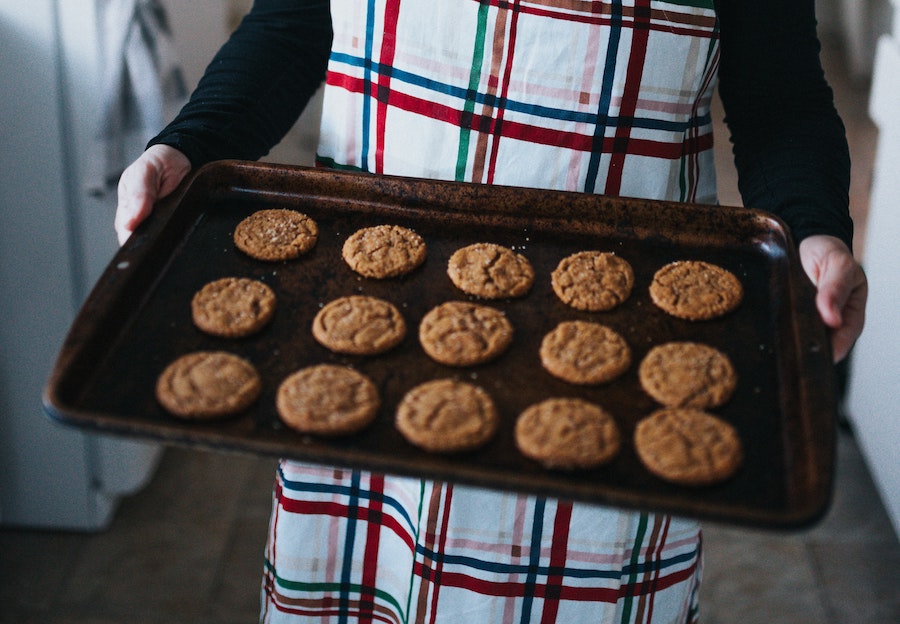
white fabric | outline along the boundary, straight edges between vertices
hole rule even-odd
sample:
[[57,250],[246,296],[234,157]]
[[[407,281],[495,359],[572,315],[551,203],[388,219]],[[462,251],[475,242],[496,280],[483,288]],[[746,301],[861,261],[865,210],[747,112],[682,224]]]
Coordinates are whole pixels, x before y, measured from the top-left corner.
[[186,101],[187,91],[164,8],[158,0],[98,0],[98,35],[103,68],[98,112],[95,153],[89,164],[91,168],[87,182],[88,192],[103,193],[114,188],[120,174],[145,145],[177,112]]

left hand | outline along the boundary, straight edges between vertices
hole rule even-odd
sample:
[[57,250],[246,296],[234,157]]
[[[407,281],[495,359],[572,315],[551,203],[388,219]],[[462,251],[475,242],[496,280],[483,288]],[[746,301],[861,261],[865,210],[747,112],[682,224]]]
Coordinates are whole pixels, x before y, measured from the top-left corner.
[[845,358],[863,330],[868,289],[865,273],[844,242],[832,236],[816,235],[804,239],[799,246],[801,265],[817,289],[816,307],[824,323],[830,330],[834,361],[838,362]]

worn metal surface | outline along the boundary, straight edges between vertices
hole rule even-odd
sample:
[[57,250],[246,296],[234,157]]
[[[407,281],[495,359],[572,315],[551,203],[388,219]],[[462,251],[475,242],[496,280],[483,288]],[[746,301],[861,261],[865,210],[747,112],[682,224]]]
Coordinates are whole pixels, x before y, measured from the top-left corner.
[[[813,293],[782,222],[754,210],[611,198],[581,194],[384,177],[254,163],[223,162],[202,169],[154,213],[113,260],[74,323],[46,389],[44,401],[48,414],[71,425],[119,434],[461,482],[634,508],[652,509],[765,527],[805,526],[820,517],[830,502],[833,472],[835,403],[830,346],[813,304]],[[630,444],[635,423],[658,406],[640,389],[636,367],[649,348],[663,341],[687,339],[707,342],[729,354],[740,381],[731,402],[713,411],[737,427],[745,447],[745,464],[733,479],[713,487],[687,488],[664,483],[642,469]],[[417,343],[417,323],[430,308],[449,299],[467,299],[446,277],[446,261],[459,246],[481,241],[502,243],[526,255],[536,269],[535,285],[527,297],[486,303],[504,310],[516,330],[512,347],[493,363],[457,370],[431,361]],[[485,387],[499,406],[503,425],[495,440],[477,452],[445,458],[412,448],[393,428],[393,410],[405,392],[422,381],[454,375]],[[548,471],[518,454],[512,434],[516,416],[529,404],[551,396],[580,396],[603,406],[615,416],[623,432],[623,450],[608,467],[570,473]],[[302,366],[323,362],[348,364],[369,375],[380,389],[383,404],[376,422],[363,433],[340,439],[321,440],[287,431],[278,420],[273,400],[280,380]],[[226,349],[248,358],[259,368],[265,386],[259,402],[246,413],[223,421],[188,424],[166,414],[153,398],[156,376],[175,357],[197,349]],[[634,359],[630,370],[615,382],[595,387],[574,387],[551,377],[540,367],[538,349],[542,336],[562,320],[591,319],[613,327],[629,341]],[[393,301],[405,316],[410,332],[398,348],[375,358],[331,354],[312,339],[309,327],[321,305],[347,294],[367,294]],[[738,310],[718,320],[693,322],[671,318],[652,305],[647,290],[656,268],[676,259],[702,259],[725,266],[743,281],[746,296]],[[208,281],[226,276],[256,277],[271,286],[279,297],[275,319],[261,334],[239,340],[210,337],[198,331],[191,322],[189,298]],[[564,256],[585,249],[612,250],[629,261],[635,270],[635,288],[629,300],[613,311],[598,313],[577,312],[561,303],[551,289],[550,273]],[[426,263],[408,276],[382,281],[360,278],[343,263],[340,252],[344,239],[358,228],[380,223],[404,224],[421,234],[429,247]],[[235,249],[231,237],[235,225],[254,210],[275,207],[296,208],[316,219],[321,233],[314,251],[297,260],[272,264],[252,260]]]

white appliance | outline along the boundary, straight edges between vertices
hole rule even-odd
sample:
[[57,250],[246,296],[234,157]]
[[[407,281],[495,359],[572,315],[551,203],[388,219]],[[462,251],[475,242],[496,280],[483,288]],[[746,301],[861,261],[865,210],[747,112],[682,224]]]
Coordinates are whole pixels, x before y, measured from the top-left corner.
[[[99,531],[109,524],[120,498],[141,488],[152,475],[161,453],[158,445],[101,436],[59,425],[42,413],[41,394],[57,352],[77,310],[118,246],[112,226],[115,204],[114,192],[98,198],[87,193],[85,175],[91,162],[101,73],[97,15],[100,0],[0,0],[0,299],[0,525]],[[187,51],[189,86],[198,76],[228,32],[229,16],[235,5],[216,0],[193,0],[179,4],[169,0],[170,8],[177,8],[194,26],[180,34]],[[135,145],[134,157],[140,153],[141,145]]]
[[900,341],[897,326],[900,315],[900,273],[897,268],[900,260],[900,149],[900,0],[893,0],[893,31],[878,40],[869,106],[871,117],[878,127],[879,135],[867,223],[863,263],[869,279],[869,297],[866,326],[852,355],[848,393],[848,411],[861,449],[897,534],[900,537],[900,461],[897,456],[900,439],[900,362],[897,357]]

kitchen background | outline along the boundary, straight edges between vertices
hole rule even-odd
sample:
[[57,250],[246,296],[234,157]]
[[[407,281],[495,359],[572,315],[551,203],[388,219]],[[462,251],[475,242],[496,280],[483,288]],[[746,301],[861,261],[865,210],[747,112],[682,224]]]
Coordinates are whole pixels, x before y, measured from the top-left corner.
[[[158,106],[145,109],[103,106],[118,78],[107,58],[129,58],[129,72],[141,73],[142,51],[122,47],[125,22],[116,16],[134,0],[0,0],[0,393],[0,623],[255,622],[274,461],[246,456],[181,449],[91,435],[59,426],[42,414],[40,397],[49,369],[76,310],[117,248],[112,226],[116,195],[106,183],[107,172],[136,156],[147,137],[143,128],[179,102],[170,76],[157,77]],[[867,328],[851,359],[839,449],[836,497],[829,515],[812,530],[794,533],[761,532],[716,525],[706,526],[706,579],[703,602],[706,623],[887,623],[900,621],[900,544],[900,468],[895,455],[900,438],[900,340],[895,329],[900,292],[897,239],[900,230],[900,56],[900,0],[819,0],[824,62],[847,127],[854,164],[850,204],[857,227],[855,247],[869,274],[871,290]],[[182,70],[187,88],[195,84],[211,56],[249,6],[249,0],[163,0],[175,36],[169,59]],[[267,160],[310,164],[315,141],[316,102]],[[724,131],[717,133],[722,204],[740,204]],[[120,119],[116,132],[98,133],[103,120]]]

